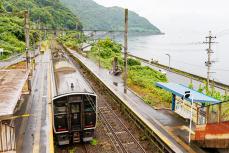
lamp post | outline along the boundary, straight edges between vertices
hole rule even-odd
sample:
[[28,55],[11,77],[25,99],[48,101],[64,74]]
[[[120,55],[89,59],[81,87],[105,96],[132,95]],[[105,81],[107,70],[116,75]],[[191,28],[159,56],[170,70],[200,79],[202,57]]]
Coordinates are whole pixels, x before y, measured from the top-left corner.
[[185,97],[186,99],[190,97],[191,96],[191,109],[190,118],[189,131],[189,139],[188,140],[190,145],[191,139],[191,135],[192,127],[192,123],[193,109],[193,100],[194,102],[193,98],[193,94],[192,96],[190,92],[191,91],[186,91],[185,93]]
[[128,56],[127,58],[128,54],[127,52],[128,50],[128,9],[125,9],[125,25],[124,40],[124,92],[126,95],[127,91],[127,80],[128,76],[127,72],[128,74],[127,70],[128,72],[127,67],[127,60]]
[[171,55],[167,53],[168,54],[164,54],[167,55],[169,58],[169,72],[170,70],[170,65],[171,59]]

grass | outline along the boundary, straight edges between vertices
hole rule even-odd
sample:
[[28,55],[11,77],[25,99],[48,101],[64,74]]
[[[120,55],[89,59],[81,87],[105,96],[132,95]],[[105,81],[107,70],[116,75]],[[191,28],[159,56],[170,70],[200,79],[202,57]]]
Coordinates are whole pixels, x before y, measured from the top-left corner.
[[[128,58],[128,87],[138,94],[140,96],[143,98],[144,102],[154,107],[163,107],[167,108],[170,107],[171,99],[171,94],[163,90],[156,87],[155,84],[157,82],[167,82],[167,80],[166,76],[161,73],[146,66],[141,66],[141,62],[140,61],[133,58]],[[112,68],[112,62],[115,56],[116,57],[117,57],[120,68],[123,69],[123,58],[121,50],[122,49],[121,45],[115,42],[108,38],[104,39],[106,40],[99,40],[98,43],[93,46],[90,52],[87,53],[87,56],[91,59],[98,63],[100,59],[100,64],[103,68],[110,69]]]
[[96,146],[98,143],[98,142],[95,138],[91,140],[90,143],[92,146]]
[[166,108],[170,107],[171,98],[171,94],[155,86],[155,83],[158,82],[167,82],[167,80],[166,76],[157,71],[154,70],[146,66],[141,66],[137,65],[139,66],[133,66],[129,67],[128,74],[128,86],[139,95],[143,98],[146,103],[154,107],[166,107]]

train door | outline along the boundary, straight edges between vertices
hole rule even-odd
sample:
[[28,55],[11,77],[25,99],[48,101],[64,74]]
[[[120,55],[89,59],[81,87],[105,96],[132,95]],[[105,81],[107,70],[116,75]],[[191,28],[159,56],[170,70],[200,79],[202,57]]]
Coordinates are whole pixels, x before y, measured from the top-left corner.
[[81,129],[81,112],[80,114],[81,110],[81,106],[80,108],[81,103],[73,103],[70,105],[71,107],[70,106],[71,110],[71,127],[72,131],[80,131]]
[[75,96],[69,97],[70,109],[70,125],[72,133],[72,139],[73,143],[80,142],[80,131],[82,131],[82,119],[81,110],[82,100],[82,96],[80,95]]

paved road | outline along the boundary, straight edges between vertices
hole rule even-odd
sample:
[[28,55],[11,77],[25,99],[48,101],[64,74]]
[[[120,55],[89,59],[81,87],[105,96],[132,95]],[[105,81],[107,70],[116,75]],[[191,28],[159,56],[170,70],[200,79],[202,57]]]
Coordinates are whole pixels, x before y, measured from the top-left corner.
[[[20,62],[26,60],[25,55],[26,54],[22,54],[17,56],[16,56],[8,60],[4,61],[0,61],[0,69],[4,67],[8,67],[9,66]],[[35,51],[35,55],[36,57],[39,53],[38,49],[36,49]],[[30,54],[32,58],[32,51]]]
[[7,67],[11,65],[15,64],[24,60],[25,60],[24,57],[24,55],[21,55],[17,56],[9,60],[5,61],[0,61],[0,68],[5,67]]
[[[168,78],[170,82],[172,82],[185,85],[185,86],[189,86],[190,82],[191,82],[191,78],[185,76],[172,72],[167,69],[160,68],[156,66],[150,64],[146,62],[142,62],[142,65],[148,66],[156,70],[159,70],[160,69],[164,71],[165,73],[166,71],[167,78]],[[199,85],[201,84],[203,88],[204,84],[200,81],[192,79],[193,86],[195,90],[198,90],[199,89]],[[225,93],[225,91],[221,89],[216,87],[215,89],[223,94]]]
[[24,133],[23,139],[19,140],[18,145],[21,153],[44,153],[48,152],[49,146],[49,127],[51,123],[49,123],[48,104],[48,71],[50,58],[49,56],[49,52],[45,52],[45,54],[43,55],[38,56],[36,60],[37,60],[36,72],[34,73],[34,77],[32,85],[32,89],[30,97],[29,96],[26,112],[32,115],[27,120],[23,120],[22,123],[24,126],[24,129],[22,125],[21,132],[22,133]]
[[[109,87],[126,102],[127,105],[146,123],[166,142],[169,146],[175,150],[175,152],[196,152],[193,150],[194,146],[190,147],[187,143],[188,130],[181,130],[180,127],[185,127],[185,129],[188,129],[187,122],[186,122],[182,119],[170,111],[158,110],[156,110],[151,107],[143,102],[143,100],[130,91],[126,94],[123,93],[124,88],[123,87],[123,80],[119,77],[114,76],[109,74],[108,70],[102,69],[104,68],[99,68],[96,64],[89,59],[83,57],[71,49],[70,51],[73,55],[79,59],[94,73],[104,82]],[[172,136],[168,131],[172,131],[179,130],[184,132],[180,135]],[[185,136],[183,141],[177,137],[182,136],[182,135]],[[118,87],[114,85],[114,82],[118,83]],[[199,153],[201,150],[197,148],[194,149],[197,149]],[[177,134],[173,133],[173,135]]]

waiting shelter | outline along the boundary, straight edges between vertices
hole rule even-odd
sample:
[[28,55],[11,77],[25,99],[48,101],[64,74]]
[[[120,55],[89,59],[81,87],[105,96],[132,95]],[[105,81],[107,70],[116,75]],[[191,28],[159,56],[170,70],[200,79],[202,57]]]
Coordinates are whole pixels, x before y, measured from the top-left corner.
[[[195,133],[192,137],[192,141],[197,142],[201,147],[210,148],[229,148],[229,102],[222,102],[216,99],[180,84],[171,83],[167,83],[157,82],[156,86],[161,88],[171,93],[172,93],[172,106],[171,110],[183,117],[183,118],[190,119],[191,109],[191,102],[193,101],[193,110],[192,121],[196,124]],[[185,99],[185,92],[190,90],[190,97]]]
[[24,94],[28,94],[29,92],[29,86],[28,82],[29,76],[29,71],[25,70],[15,69],[9,69],[5,70],[0,70],[0,152],[16,152],[15,130],[15,124],[14,120],[15,118],[15,114],[20,107],[21,97]]
[[[174,83],[165,83],[160,82],[156,83],[156,86],[161,88],[171,93],[172,93],[172,111],[173,111],[185,118],[189,119],[190,117],[191,107],[192,97],[193,99],[193,122],[197,123],[198,120],[197,117],[198,110],[207,105],[213,104],[220,103],[220,101],[214,98],[208,96],[204,94],[189,88],[183,85]],[[190,91],[190,97],[186,99],[185,97],[184,99],[185,93],[186,91]]]

